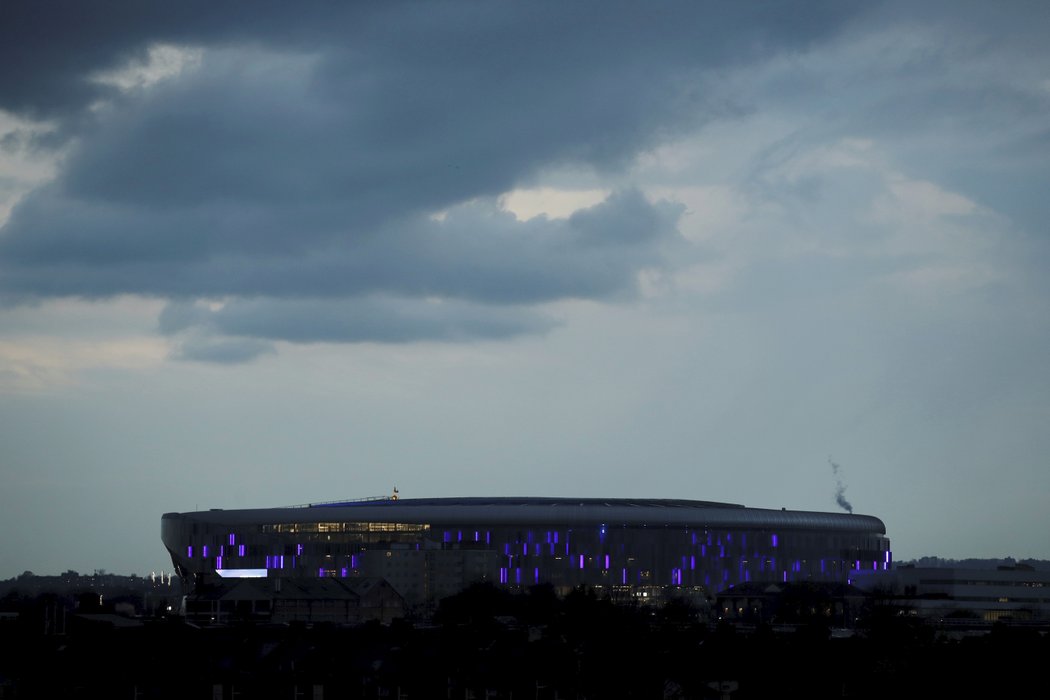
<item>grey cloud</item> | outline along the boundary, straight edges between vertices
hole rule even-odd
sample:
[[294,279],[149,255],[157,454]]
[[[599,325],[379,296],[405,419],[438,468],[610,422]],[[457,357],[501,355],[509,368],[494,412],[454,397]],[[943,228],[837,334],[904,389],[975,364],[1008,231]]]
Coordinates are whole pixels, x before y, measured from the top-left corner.
[[772,61],[753,70],[740,69],[733,88],[740,101],[758,111],[782,111],[804,115],[806,126],[789,137],[801,147],[842,138],[870,138],[892,155],[894,166],[914,178],[940,182],[981,204],[1005,213],[1029,231],[1040,232],[1050,211],[1041,193],[1050,174],[1050,139],[1046,139],[1050,98],[1045,77],[1050,69],[1044,38],[1050,30],[1050,16],[1038,3],[1012,2],[994,6],[978,2],[931,2],[920,5],[895,1],[872,7],[862,21],[852,22],[831,42],[794,60]]
[[[315,240],[297,230],[286,212],[265,209],[249,213],[210,208],[157,218],[148,211],[130,207],[81,206],[40,190],[13,217],[7,239],[0,240],[2,287],[8,293],[102,297],[126,293],[178,297],[243,295],[247,296],[308,297],[356,296],[376,292],[406,295],[452,297],[492,303],[542,302],[566,297],[607,298],[632,292],[635,273],[644,267],[666,264],[663,248],[683,244],[675,228],[683,207],[669,203],[651,204],[635,190],[613,194],[606,201],[567,220],[539,218],[521,223],[488,200],[453,208],[442,222],[425,216],[391,221],[375,230]],[[260,252],[251,249],[249,233],[259,239]],[[337,211],[328,226],[338,227]],[[22,217],[35,217],[37,221],[27,224]],[[200,233],[210,226],[211,239]]]
[[252,338],[224,337],[203,333],[191,333],[176,344],[171,354],[173,359],[221,364],[237,364],[254,360],[262,356],[276,353],[273,344],[269,342]]
[[172,335],[193,327],[209,325],[209,319],[211,315],[208,308],[200,303],[181,301],[173,301],[165,305],[158,318],[158,330],[165,335]]
[[[0,37],[0,109],[59,121],[61,134],[75,137],[54,181],[25,195],[0,232],[0,296],[11,299],[138,294],[178,300],[159,321],[166,333],[313,340],[506,337],[547,327],[521,306],[568,298],[613,299],[631,296],[640,270],[673,262],[685,244],[675,230],[681,207],[650,203],[629,187],[572,219],[518,221],[494,205],[493,198],[549,168],[569,164],[606,171],[619,169],[644,149],[735,109],[709,78],[723,68],[803,47],[833,34],[852,13],[840,3],[808,4],[805,9],[756,8],[735,3],[670,3],[657,10],[628,3],[428,3],[318,3],[313,10],[276,3],[149,5],[114,2],[102,13],[83,3],[15,3],[5,5]],[[123,94],[91,80],[95,74],[143,57],[157,41],[204,48],[199,68]],[[184,358],[250,358],[256,350],[209,345],[199,339],[179,352]],[[198,317],[194,299],[226,299],[226,311]],[[361,304],[372,298],[399,299],[396,309],[370,315]],[[289,304],[330,304],[340,301],[356,314],[345,318],[328,306],[291,312]],[[470,304],[471,312],[434,306],[431,299]],[[447,209],[443,222],[429,216]]]
[[[270,1],[212,3],[204,0],[144,4],[130,0],[113,0],[103,6],[70,0],[41,3],[28,0],[4,2],[0,18],[0,108],[31,115],[59,116],[79,110],[107,95],[110,89],[90,80],[91,75],[143,55],[150,44],[161,42],[207,46],[263,44],[293,49],[326,50],[345,46],[365,57],[364,65],[371,74],[384,65],[411,65],[417,69],[405,74],[407,87],[418,87],[434,76],[418,70],[455,63],[461,67],[502,72],[510,65],[529,63],[539,68],[536,79],[550,80],[543,69],[553,67],[569,71],[601,61],[613,68],[626,57],[635,62],[641,50],[658,58],[673,54],[703,57],[736,55],[805,43],[832,30],[851,12],[840,3],[812,2],[803,7],[753,6],[736,3],[663,3],[659,10],[630,3],[582,3],[440,2],[430,3],[306,1],[293,5]],[[436,77],[447,82],[447,72]]]
[[[342,4],[309,1],[292,6],[266,0],[250,3],[212,3],[205,0],[188,0],[178,3],[140,3],[133,0],[110,0],[103,5],[69,0],[54,0],[44,3],[27,0],[11,0],[0,9],[0,108],[29,116],[60,118],[78,112],[100,99],[113,96],[113,88],[91,79],[99,71],[116,68],[130,60],[143,60],[149,45],[160,42],[197,45],[248,42],[283,37],[284,42],[304,41],[307,34],[343,32],[370,11],[363,7],[352,9]],[[319,11],[327,9],[323,20],[318,19]]]
[[298,343],[329,342],[374,342],[401,343],[419,341],[459,341],[501,339],[547,331],[554,326],[553,322],[532,310],[518,307],[499,307],[455,301],[373,296],[359,299],[319,300],[289,300],[273,299],[233,300],[213,310],[201,305],[171,304],[161,315],[162,331],[169,334],[186,334],[194,338],[278,339]]

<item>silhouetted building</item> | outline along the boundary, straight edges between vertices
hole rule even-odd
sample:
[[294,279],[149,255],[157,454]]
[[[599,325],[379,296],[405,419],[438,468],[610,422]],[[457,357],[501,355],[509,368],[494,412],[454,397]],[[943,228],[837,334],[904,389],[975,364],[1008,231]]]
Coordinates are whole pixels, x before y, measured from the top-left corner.
[[563,593],[580,585],[604,589],[615,598],[653,599],[690,589],[713,593],[744,582],[847,581],[856,571],[890,569],[891,553],[883,521],[868,515],[747,508],[741,505],[690,500],[642,499],[472,497],[461,498],[366,500],[281,508],[167,513],[162,517],[162,539],[180,576],[197,586],[219,578],[379,578],[388,581],[411,606],[431,604],[478,581],[488,581],[513,590],[547,582]]
[[833,582],[817,582],[808,581],[789,583],[748,583],[723,590],[716,595],[715,611],[719,620],[748,625],[796,626],[815,623],[837,628],[853,628],[864,611],[871,594],[848,584]]
[[223,624],[240,621],[284,623],[294,622],[358,624],[372,620],[387,623],[404,615],[404,599],[384,580],[372,578],[341,579],[327,578],[275,578],[269,579],[248,578],[215,581],[201,586],[187,596],[185,614],[191,622]]

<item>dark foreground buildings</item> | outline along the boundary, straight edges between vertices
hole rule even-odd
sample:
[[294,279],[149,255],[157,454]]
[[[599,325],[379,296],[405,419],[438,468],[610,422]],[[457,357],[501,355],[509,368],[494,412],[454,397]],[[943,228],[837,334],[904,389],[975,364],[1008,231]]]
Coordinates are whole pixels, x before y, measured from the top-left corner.
[[[584,588],[559,596],[542,584],[518,594],[496,584],[480,584],[442,600],[431,621],[394,620],[390,624],[268,623],[195,624],[177,616],[134,619],[71,606],[61,627],[46,624],[62,601],[49,598],[27,600],[0,619],[0,699],[73,698],[156,700],[354,699],[359,698],[516,700],[714,700],[728,696],[734,700],[786,697],[829,698],[1050,697],[1050,684],[1037,661],[1050,654],[1050,638],[1045,631],[996,623],[984,636],[945,638],[917,620],[871,607],[851,636],[835,635],[818,609],[828,603],[813,584],[768,584],[783,590],[776,617],[795,625],[712,623],[680,600],[661,606],[619,605]],[[333,584],[340,579],[312,579]]]
[[709,598],[734,585],[753,582],[786,583],[800,581],[848,583],[857,572],[890,569],[892,557],[883,521],[867,515],[748,508],[734,504],[670,499],[528,498],[464,498],[392,499],[316,504],[298,507],[168,513],[162,517],[162,539],[180,576],[196,588],[238,578],[297,579],[384,579],[402,596],[407,610],[433,609],[437,602],[478,582],[487,582],[512,592],[547,583],[561,595],[583,585],[615,600],[641,602],[693,595]]

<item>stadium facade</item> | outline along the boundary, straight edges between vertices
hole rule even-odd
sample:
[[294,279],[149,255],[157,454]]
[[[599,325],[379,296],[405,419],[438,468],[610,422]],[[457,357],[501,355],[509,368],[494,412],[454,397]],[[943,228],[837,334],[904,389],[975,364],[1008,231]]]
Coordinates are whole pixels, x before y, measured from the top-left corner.
[[411,606],[431,604],[476,582],[486,581],[515,590],[547,582],[561,593],[581,585],[603,589],[615,598],[665,597],[677,591],[702,591],[706,596],[743,582],[784,582],[805,580],[847,582],[857,571],[888,570],[893,560],[883,521],[868,515],[750,508],[735,504],[688,500],[514,497],[484,497],[401,499],[393,498],[250,510],[216,510],[163,514],[162,539],[180,576],[191,585],[231,577],[289,577],[385,578]]

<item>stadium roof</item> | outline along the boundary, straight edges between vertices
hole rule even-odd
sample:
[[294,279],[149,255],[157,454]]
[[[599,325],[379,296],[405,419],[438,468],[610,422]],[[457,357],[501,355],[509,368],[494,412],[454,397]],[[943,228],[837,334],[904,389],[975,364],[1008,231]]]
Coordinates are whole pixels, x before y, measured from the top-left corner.
[[234,526],[261,523],[299,523],[344,521],[428,524],[433,526],[488,525],[553,526],[558,527],[592,526],[659,527],[829,530],[885,534],[885,523],[873,516],[838,513],[750,508],[737,504],[677,499],[574,498],[537,497],[455,497],[345,501],[266,509],[216,510],[164,514],[164,518],[179,518],[192,521]]

